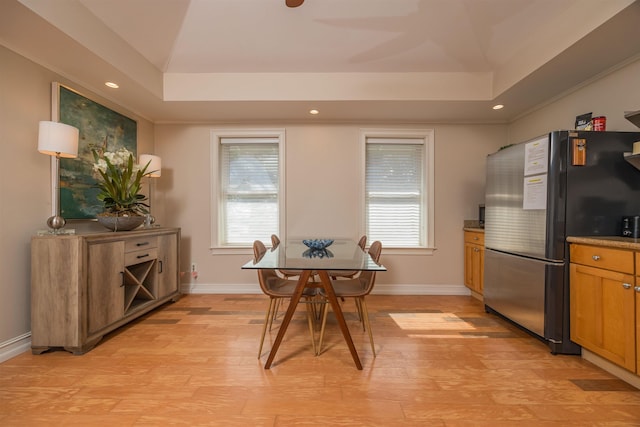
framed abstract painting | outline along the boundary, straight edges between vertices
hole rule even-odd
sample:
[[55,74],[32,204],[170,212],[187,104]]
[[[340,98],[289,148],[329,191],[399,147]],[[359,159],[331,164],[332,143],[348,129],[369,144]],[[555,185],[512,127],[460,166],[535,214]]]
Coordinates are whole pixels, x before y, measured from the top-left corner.
[[60,159],[60,204],[61,216],[67,219],[93,219],[103,211],[103,203],[96,198],[99,192],[93,169],[94,160],[93,149],[100,153],[125,148],[137,156],[137,122],[55,81],[52,86],[52,101],[53,120],[79,128],[78,158],[70,159],[66,158]]

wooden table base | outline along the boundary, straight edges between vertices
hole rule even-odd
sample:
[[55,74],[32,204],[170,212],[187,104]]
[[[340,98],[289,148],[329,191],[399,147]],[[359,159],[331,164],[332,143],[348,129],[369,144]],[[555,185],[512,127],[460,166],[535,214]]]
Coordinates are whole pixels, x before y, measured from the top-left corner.
[[[362,370],[362,366],[349,331],[342,311],[334,291],[328,272],[324,270],[317,270],[320,277],[322,286],[324,290],[328,300],[331,305],[345,340],[348,346],[357,369]],[[303,270],[291,299],[275,340],[265,365],[265,369],[270,369],[271,365],[298,304],[311,275],[311,270]]]

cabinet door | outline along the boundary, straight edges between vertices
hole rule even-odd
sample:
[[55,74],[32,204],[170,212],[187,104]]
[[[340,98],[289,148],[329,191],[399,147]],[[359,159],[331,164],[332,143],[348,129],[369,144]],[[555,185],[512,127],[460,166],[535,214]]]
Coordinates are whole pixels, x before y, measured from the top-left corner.
[[465,243],[465,285],[469,288],[478,293],[482,294],[483,288],[484,251],[483,247],[476,244]]
[[158,277],[157,298],[162,298],[178,291],[178,241],[177,234],[163,235],[158,237]]
[[572,263],[570,267],[570,295],[571,339],[585,348],[635,373],[636,368],[635,319],[635,303],[633,285],[633,276],[617,272],[580,265]]
[[124,314],[124,289],[123,285],[124,263],[124,253],[125,245],[124,241],[89,244],[88,249],[88,311],[87,315],[88,325],[88,333],[92,334],[122,318]]
[[640,376],[640,316],[637,314],[640,313],[640,277],[636,276],[635,299],[635,308],[636,318],[634,323],[636,332],[636,373]]
[[474,272],[473,276],[474,280],[474,284],[477,292],[481,294],[483,293],[483,287],[484,265],[484,247],[478,246],[473,250],[473,266]]
[[464,283],[468,288],[472,289],[474,288],[473,281],[474,270],[473,263],[473,252],[476,245],[465,243],[464,246],[464,277],[465,275]]

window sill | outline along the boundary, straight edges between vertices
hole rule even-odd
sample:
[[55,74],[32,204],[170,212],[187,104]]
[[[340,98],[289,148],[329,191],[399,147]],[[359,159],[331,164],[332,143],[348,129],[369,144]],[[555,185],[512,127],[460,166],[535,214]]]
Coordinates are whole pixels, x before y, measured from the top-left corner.
[[424,255],[431,256],[438,249],[434,248],[412,248],[390,247],[386,247],[383,245],[382,249],[382,253],[386,255],[417,255],[424,256]]
[[252,247],[215,247],[210,249],[210,255],[246,255],[253,256],[253,251]]

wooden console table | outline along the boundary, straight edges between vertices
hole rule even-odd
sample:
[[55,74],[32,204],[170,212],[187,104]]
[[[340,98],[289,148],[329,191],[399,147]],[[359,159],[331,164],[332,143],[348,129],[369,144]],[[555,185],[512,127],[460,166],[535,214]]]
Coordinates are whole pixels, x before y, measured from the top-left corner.
[[127,232],[112,232],[72,235],[49,235],[33,237],[31,243],[31,334],[33,354],[39,354],[50,349],[59,347],[78,355],[89,351],[101,340],[104,335],[169,301],[179,299],[179,254],[180,228],[151,228]]

